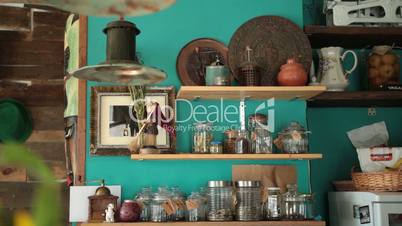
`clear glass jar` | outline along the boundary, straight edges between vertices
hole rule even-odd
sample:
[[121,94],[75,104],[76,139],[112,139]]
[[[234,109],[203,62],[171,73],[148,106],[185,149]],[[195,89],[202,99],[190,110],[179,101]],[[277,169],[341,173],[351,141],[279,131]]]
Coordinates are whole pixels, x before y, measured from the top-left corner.
[[236,193],[236,207],[235,205],[236,220],[243,221],[256,221],[261,220],[261,194],[260,181],[235,181]]
[[233,220],[233,190],[232,185],[230,181],[209,181],[207,190],[208,206],[208,214],[207,219],[210,221],[229,221]]
[[150,221],[151,215],[151,211],[150,207],[152,200],[152,188],[150,187],[143,187],[139,193],[137,195],[135,199],[140,204],[141,208],[140,222],[141,221],[146,222]]
[[201,123],[196,123],[195,126],[193,136],[193,153],[209,153],[210,149],[210,142],[212,141],[213,137],[211,130],[211,123],[203,122]]
[[222,142],[220,141],[213,141],[212,143],[211,141],[210,149],[210,153],[213,154],[219,154],[223,153],[223,151]]
[[400,85],[400,64],[399,55],[393,50],[391,46],[374,46],[371,52],[368,57],[367,61],[368,75],[368,79],[369,89],[375,90],[387,88],[388,85]]
[[251,147],[250,143],[249,134],[247,130],[238,130],[238,135],[235,142],[235,153],[238,154],[246,154],[251,153]]
[[265,126],[267,125],[268,119],[266,115],[264,114],[258,113],[253,114],[249,115],[248,120],[248,129],[249,131],[253,131],[256,127],[260,127]]
[[314,203],[314,198],[312,194],[302,194],[298,197],[301,199],[300,212],[305,220],[310,220],[314,219],[315,214]]
[[287,187],[287,191],[286,193],[282,195],[282,218],[288,220],[300,220],[304,219],[304,217],[301,213],[301,200],[297,191],[297,185],[295,184],[288,184]]
[[171,217],[170,216],[165,209],[168,202],[171,198],[171,194],[168,189],[167,187],[159,187],[157,192],[153,194],[153,198],[151,204],[150,203],[151,215],[151,221],[156,222],[165,222],[169,221]]
[[286,153],[307,153],[308,151],[309,144],[308,135],[310,132],[305,130],[298,122],[291,122],[288,127],[278,134],[283,137],[281,138],[283,147],[282,150]]
[[236,130],[227,130],[224,132],[225,136],[223,152],[227,154],[231,154],[235,153],[235,143],[238,136],[238,131]]
[[172,220],[175,221],[184,221],[185,219],[186,208],[184,195],[179,187],[176,186],[171,188],[172,197],[172,201],[175,205],[177,209],[172,217]]
[[268,220],[280,220],[281,218],[281,205],[282,199],[280,189],[279,187],[268,187],[266,191],[267,196],[267,200],[265,200],[264,205],[264,218]]
[[261,154],[265,154],[272,153],[272,138],[271,134],[266,128],[260,127],[256,127],[251,133],[251,140],[252,152],[254,153]]
[[192,192],[190,196],[187,199],[186,203],[187,211],[186,220],[192,222],[201,221],[205,221],[206,219],[206,208],[205,197],[203,197],[200,193],[196,192]]

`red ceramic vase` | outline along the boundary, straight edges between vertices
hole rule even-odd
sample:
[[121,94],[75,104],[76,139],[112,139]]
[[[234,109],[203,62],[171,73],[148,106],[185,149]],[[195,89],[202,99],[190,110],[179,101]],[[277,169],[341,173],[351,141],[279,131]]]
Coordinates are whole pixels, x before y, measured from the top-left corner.
[[298,63],[297,62],[296,60],[292,58],[287,60],[287,63],[281,66],[281,70],[278,75],[277,79],[280,86],[304,86],[307,84],[308,78],[307,73],[302,64]]
[[139,221],[141,212],[141,208],[139,204],[136,202],[132,200],[125,200],[122,205],[119,212],[119,220],[122,222],[134,222]]

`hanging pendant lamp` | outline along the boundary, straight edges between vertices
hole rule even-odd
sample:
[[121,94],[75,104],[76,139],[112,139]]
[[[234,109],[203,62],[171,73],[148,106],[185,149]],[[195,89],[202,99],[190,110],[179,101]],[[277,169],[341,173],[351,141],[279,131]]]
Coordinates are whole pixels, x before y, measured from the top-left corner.
[[110,22],[103,31],[107,36],[107,57],[106,62],[93,66],[88,66],[80,68],[73,72],[72,73],[74,77],[91,81],[106,82],[134,85],[142,85],[158,83],[166,79],[166,73],[159,69],[142,65],[138,61],[136,54],[136,36],[141,32],[133,23],[122,20]]
[[170,6],[175,3],[175,0],[0,0],[0,3],[20,3],[42,5],[51,6],[59,9],[77,14],[83,15],[94,16],[139,16],[157,12],[166,8]]

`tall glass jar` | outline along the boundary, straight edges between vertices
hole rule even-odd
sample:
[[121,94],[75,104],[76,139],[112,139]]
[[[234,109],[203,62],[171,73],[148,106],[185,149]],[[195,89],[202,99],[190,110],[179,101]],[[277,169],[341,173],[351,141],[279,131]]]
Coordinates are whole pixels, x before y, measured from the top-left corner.
[[230,129],[232,130],[226,130],[224,133],[225,137],[224,142],[223,153],[230,154],[236,153],[235,152],[235,143],[238,136],[238,131],[236,130]]
[[236,216],[236,220],[243,221],[257,221],[261,219],[261,194],[260,181],[235,181],[236,193],[236,205],[235,210]]
[[251,147],[250,143],[249,134],[247,130],[238,130],[238,137],[236,138],[235,145],[235,153],[238,154],[246,154],[251,153]]
[[315,212],[314,209],[314,198],[312,194],[301,194],[299,197],[301,200],[300,212],[305,220],[310,220],[314,219]]
[[391,46],[374,46],[371,52],[368,57],[367,61],[368,71],[368,76],[369,88],[374,90],[383,89],[387,88],[388,85],[400,85],[400,63],[398,54],[394,51]]
[[229,181],[209,181],[208,184],[207,199],[208,197],[208,217],[207,217],[209,221],[229,221],[233,220],[233,196],[232,198],[233,192],[232,183]]
[[176,207],[177,208],[173,216],[172,217],[174,221],[184,221],[185,219],[186,208],[185,203],[185,199],[183,194],[180,188],[176,186],[174,188],[173,186],[171,190],[172,194],[172,200]]
[[279,187],[268,187],[266,191],[267,197],[267,199],[264,204],[264,211],[265,219],[270,220],[280,220],[281,218],[281,205],[282,199],[280,189]]
[[206,219],[206,204],[204,199],[205,199],[200,193],[196,192],[192,192],[190,196],[187,199],[186,203],[187,211],[186,220],[192,222],[201,221],[205,221]]
[[153,198],[151,204],[150,203],[151,215],[151,221],[156,222],[166,222],[170,220],[170,216],[167,211],[166,208],[168,202],[171,198],[171,194],[168,189],[167,187],[159,187],[157,192],[153,194]]
[[201,154],[202,153],[209,153],[210,149],[210,144],[213,138],[213,136],[211,130],[211,123],[203,122],[199,123],[196,123],[195,126],[193,136],[193,153]]
[[282,197],[282,218],[288,220],[299,220],[304,219],[304,217],[301,213],[301,200],[297,191],[297,185],[295,184],[288,184],[287,187],[287,191]]
[[251,133],[251,140],[252,152],[254,153],[261,154],[265,154],[272,153],[272,138],[271,134],[266,128],[260,127],[256,127]]
[[150,205],[152,201],[152,188],[150,187],[143,187],[136,197],[136,201],[140,204],[141,208],[140,222],[141,221],[146,222],[150,221],[151,213]]

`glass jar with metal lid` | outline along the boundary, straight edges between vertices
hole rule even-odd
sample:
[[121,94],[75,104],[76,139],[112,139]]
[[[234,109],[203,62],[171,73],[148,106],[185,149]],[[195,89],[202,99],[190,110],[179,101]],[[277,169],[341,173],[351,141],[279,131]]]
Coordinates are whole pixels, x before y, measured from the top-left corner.
[[171,198],[172,196],[167,187],[159,187],[157,192],[153,194],[153,198],[151,204],[150,203],[151,215],[151,221],[156,222],[166,222],[171,219],[170,218],[171,215],[168,214],[165,208],[167,203]]
[[236,193],[236,205],[235,210],[236,216],[236,220],[243,221],[256,221],[261,220],[261,189],[260,187],[262,182],[258,181],[235,181]]
[[145,222],[150,221],[151,213],[150,209],[150,205],[152,201],[152,188],[150,187],[143,187],[139,193],[137,195],[135,199],[139,203],[141,207],[141,211],[140,220],[141,221]]
[[233,220],[233,190],[231,181],[209,181],[207,187],[207,195],[208,215],[207,217],[209,221],[229,221]]
[[297,185],[295,184],[288,184],[287,187],[287,191],[286,193],[282,195],[282,217],[283,219],[292,220],[300,220],[304,219],[304,217],[301,213],[300,208],[302,201],[300,196],[299,198],[299,194],[297,191]]
[[210,151],[210,144],[213,138],[213,136],[211,130],[211,123],[205,122],[199,122],[201,123],[196,123],[195,126],[193,136],[193,153],[200,153],[198,154],[205,153],[209,153]]
[[192,222],[201,221],[205,221],[206,219],[206,207],[205,198],[198,192],[192,192],[190,196],[187,199],[186,203],[187,211],[186,220]]
[[264,218],[268,220],[280,220],[281,218],[281,195],[280,188],[278,187],[268,187],[266,190],[266,195],[267,199],[265,200],[264,201]]

